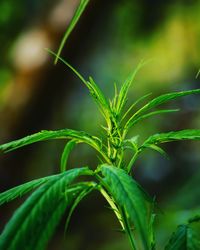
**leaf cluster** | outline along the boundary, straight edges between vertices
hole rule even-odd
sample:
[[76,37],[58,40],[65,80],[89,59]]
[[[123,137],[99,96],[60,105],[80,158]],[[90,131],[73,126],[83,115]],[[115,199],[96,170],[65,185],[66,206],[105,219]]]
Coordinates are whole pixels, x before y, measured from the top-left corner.
[[[82,131],[78,131],[70,129],[65,129],[54,131],[49,131],[45,130],[11,142],[1,145],[0,150],[6,152],[13,150],[38,142],[58,139],[67,140],[66,145],[63,150],[60,166],[60,174],[45,177],[20,185],[0,194],[0,204],[8,202],[33,190],[35,190],[19,209],[15,212],[13,216],[6,226],[0,238],[0,249],[20,249],[23,245],[27,245],[27,249],[44,249],[49,239],[52,235],[59,221],[63,215],[67,207],[70,207],[66,224],[67,229],[71,217],[74,210],[82,199],[88,195],[94,189],[99,191],[105,198],[111,207],[117,218],[122,228],[128,237],[132,249],[154,249],[155,243],[153,225],[155,216],[154,205],[154,201],[150,198],[136,181],[130,176],[135,162],[141,152],[148,148],[155,150],[162,154],[167,154],[159,145],[167,142],[183,140],[200,140],[200,130],[192,129],[162,133],[158,133],[150,136],[139,145],[138,140],[139,134],[128,138],[128,132],[133,128],[136,123],[141,122],[146,118],[153,115],[170,113],[178,110],[169,110],[161,109],[154,111],[151,110],[168,101],[191,94],[200,94],[200,89],[170,93],[159,96],[148,101],[142,107],[136,108],[140,102],[150,95],[146,95],[136,100],[134,104],[127,108],[126,107],[128,91],[136,73],[141,66],[141,63],[135,71],[131,74],[118,91],[115,85],[115,94],[112,100],[108,100],[98,86],[90,76],[87,81],[70,65],[59,57],[79,78],[88,89],[91,96],[94,100],[106,122],[106,127],[101,127],[104,131],[105,136],[101,138]],[[78,143],[85,143],[95,149],[101,161],[95,170],[90,170],[88,167],[68,170],[67,169],[69,155]],[[173,249],[169,247],[174,244],[183,244],[181,243],[174,243],[176,236],[180,242],[180,234],[186,234],[188,226],[181,226],[167,245],[166,249]],[[95,180],[91,181],[79,182],[72,183],[81,175],[89,175]],[[125,162],[125,154],[127,149],[131,149],[132,153],[132,157],[129,162]],[[30,233],[34,232],[34,238],[30,241]]]
[[[160,108],[161,105],[177,98],[200,93],[200,89],[169,93],[150,99],[142,107],[141,102],[149,98],[150,94],[145,95],[134,102],[131,106],[127,107],[128,93],[138,70],[146,64],[142,61],[119,88],[115,85],[114,97],[109,101],[92,77],[86,79],[73,67],[60,56],[61,51],[66,41],[89,1],[82,0],[61,43],[58,53],[50,52],[58,60],[64,63],[81,81],[85,85],[103,117],[106,125],[102,127],[105,136],[99,137],[85,132],[68,129],[53,131],[45,130],[5,144],[0,145],[0,151],[7,152],[38,142],[50,140],[61,139],[67,141],[60,160],[60,173],[28,182],[0,194],[0,205],[22,196],[28,192],[33,191],[27,200],[17,209],[0,236],[0,250],[7,250],[24,249],[25,245],[27,250],[44,249],[68,207],[68,216],[66,220],[66,229],[74,210],[81,201],[94,190],[99,191],[107,201],[117,218],[122,230],[127,236],[130,242],[131,249],[140,250],[146,250],[155,249],[154,225],[155,213],[154,209],[155,203],[131,175],[134,170],[135,162],[141,153],[147,148],[157,151],[165,156],[167,154],[159,145],[170,141],[189,140],[200,140],[200,129],[191,129],[154,134],[147,138],[140,144],[138,140],[139,135],[129,136],[136,124],[156,115],[172,113],[179,111],[175,109],[166,109]],[[166,250],[177,249],[199,249],[198,229],[192,226],[199,223],[199,219],[190,221],[187,225],[180,226],[167,245]],[[85,167],[68,170],[68,157],[78,143],[84,143],[95,149],[100,161],[95,170]],[[78,181],[78,176],[90,176],[90,181]],[[127,150],[131,150],[131,159],[125,162],[125,155]]]

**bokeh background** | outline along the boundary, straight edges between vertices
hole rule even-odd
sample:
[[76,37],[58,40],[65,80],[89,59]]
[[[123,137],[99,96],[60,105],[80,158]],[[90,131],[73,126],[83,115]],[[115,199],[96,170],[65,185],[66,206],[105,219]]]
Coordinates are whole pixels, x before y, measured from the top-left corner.
[[[200,77],[196,77],[200,64],[200,24],[199,20],[200,4],[199,0],[171,0],[167,1],[157,0],[93,0],[87,8],[65,46],[62,56],[87,78],[90,74],[97,81],[108,97],[112,95],[114,81],[119,87],[141,60],[151,60],[137,75],[129,95],[129,103],[139,97],[150,92],[155,96],[162,93],[199,88]],[[42,0],[0,0],[0,7],[0,144],[45,129],[73,128],[96,134],[100,133],[100,124],[102,120],[85,87],[64,65],[60,64],[54,67],[52,58],[44,48],[56,50],[79,2],[78,0]],[[165,159],[156,153],[149,151],[142,155],[136,163],[136,178],[157,201],[159,205],[155,224],[157,249],[161,249],[178,224],[184,223],[199,210],[200,184],[200,142],[188,142],[168,143],[164,147],[170,156],[170,160]],[[66,238],[63,234],[65,220],[62,221],[56,234],[49,245],[49,249],[92,250],[114,250],[129,249],[129,243],[125,236],[118,232],[119,226],[105,202],[98,193],[94,193],[80,204],[73,217]],[[64,144],[63,140],[40,143],[0,156],[0,190],[2,191],[29,180],[58,172],[60,157]],[[133,129],[131,135],[140,134],[142,139],[154,133],[187,128],[200,128],[200,97],[196,95],[182,98],[165,106],[172,108],[180,107],[182,111],[178,113],[150,118]],[[94,168],[98,161],[94,152],[81,144],[73,152],[69,161],[69,168],[88,165]],[[0,207],[0,226],[1,230],[12,214],[15,208],[21,204],[22,199]]]

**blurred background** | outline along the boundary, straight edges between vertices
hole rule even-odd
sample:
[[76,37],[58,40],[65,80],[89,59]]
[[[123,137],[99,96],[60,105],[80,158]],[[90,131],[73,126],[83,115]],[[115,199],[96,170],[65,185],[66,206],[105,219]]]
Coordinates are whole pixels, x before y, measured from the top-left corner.
[[[196,0],[171,0],[167,1],[157,0],[93,0],[87,8],[65,46],[62,56],[87,78],[91,74],[109,98],[112,94],[114,81],[119,87],[141,60],[151,60],[137,75],[129,95],[129,103],[133,102],[137,98],[150,92],[155,96],[162,93],[199,88],[200,77],[196,77],[200,64],[200,24],[199,20],[200,2]],[[0,7],[0,115],[0,144],[45,129],[54,130],[64,128],[71,128],[99,135],[101,131],[100,124],[102,120],[86,89],[80,81],[63,64],[53,65],[53,59],[44,48],[56,50],[79,2],[78,0],[42,0],[0,0]],[[157,215],[155,224],[157,249],[161,249],[178,224],[184,223],[199,210],[200,184],[200,142],[186,142],[164,144],[164,149],[170,154],[170,160],[162,158],[159,154],[149,151],[142,155],[136,163],[136,178],[152,196],[156,197],[160,210]],[[93,250],[114,250],[129,249],[129,243],[125,236],[118,232],[119,226],[105,202],[98,193],[94,193],[80,204],[73,217],[66,238],[63,234],[65,220],[61,221],[58,231],[50,243],[48,249]],[[58,172],[61,154],[65,143],[60,140],[35,144],[10,153],[0,155],[0,192],[30,180]],[[143,139],[154,133],[187,128],[200,128],[200,97],[196,95],[182,98],[165,106],[172,108],[181,107],[180,112],[166,116],[158,116],[142,122],[131,131],[131,136],[140,134]],[[69,168],[88,165],[94,168],[98,161],[94,152],[84,145],[80,145],[73,152],[69,161]],[[0,225],[1,231],[15,209],[21,204],[22,199],[0,207]]]

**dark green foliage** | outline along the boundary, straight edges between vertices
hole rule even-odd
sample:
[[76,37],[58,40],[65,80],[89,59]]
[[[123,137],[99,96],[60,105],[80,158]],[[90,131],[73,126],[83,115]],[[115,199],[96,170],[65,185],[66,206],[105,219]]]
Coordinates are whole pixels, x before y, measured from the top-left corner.
[[150,229],[149,227],[151,215],[150,209],[151,207],[146,197],[139,187],[136,181],[133,180],[125,171],[121,169],[117,169],[117,168],[113,166],[103,165],[101,168],[102,174],[106,177],[102,180],[106,183],[105,184],[116,203],[120,208],[124,210],[125,215],[135,228],[139,233],[142,240],[144,249],[149,249],[151,244],[149,236],[151,235]]
[[64,172],[66,170],[68,158],[71,152],[75,146],[77,142],[75,141],[77,140],[72,140],[68,142],[65,147],[62,154],[61,159],[60,168],[61,172]]
[[[91,96],[98,107],[106,122],[106,126],[101,126],[104,130],[104,135],[100,138],[82,131],[78,131],[70,129],[64,129],[56,131],[47,131],[45,130],[5,144],[0,146],[0,151],[5,152],[11,151],[30,144],[42,141],[57,139],[68,140],[61,156],[60,170],[60,174],[49,176],[28,182],[0,194],[0,205],[16,198],[36,189],[24,203],[16,211],[4,229],[0,237],[0,250],[19,250],[23,249],[30,250],[42,250],[46,248],[48,242],[55,230],[67,207],[69,211],[67,217],[66,226],[66,230],[73,212],[82,199],[95,189],[99,191],[107,201],[116,216],[123,231],[129,238],[131,249],[138,250],[155,250],[154,228],[153,228],[155,216],[154,206],[154,202],[137,182],[130,176],[136,161],[140,153],[146,148],[152,149],[167,157],[165,151],[157,145],[159,144],[172,141],[185,140],[200,140],[200,130],[192,129],[162,133],[152,135],[139,145],[138,140],[139,135],[135,135],[131,138],[127,138],[127,134],[134,125],[144,119],[155,115],[171,113],[179,110],[176,109],[162,109],[150,111],[160,105],[177,98],[192,94],[200,94],[200,89],[165,94],[155,98],[145,104],[132,114],[133,108],[150,95],[150,93],[138,99],[129,107],[125,111],[125,107],[129,90],[136,74],[145,63],[140,63],[124,83],[121,87],[119,93],[115,84],[115,94],[112,100],[108,100],[102,91],[90,76],[86,81],[81,74],[67,62],[60,57],[64,44],[87,5],[90,0],[81,0],[80,4],[62,41],[57,54],[49,50],[50,53],[56,57],[55,62],[59,59],[75,74],[88,89]],[[200,234],[199,217],[195,217],[188,222],[188,224],[179,226],[177,230],[172,236],[165,250],[196,250],[200,249]],[[100,156],[100,160],[101,164],[94,171],[87,168],[74,169],[66,171],[68,158],[74,147],[80,143],[85,143],[92,147]],[[90,181],[79,182],[76,178],[83,175],[90,176]],[[124,156],[127,149],[131,149],[131,159],[126,161]],[[91,181],[92,177],[95,181]]]
[[[153,225],[155,215],[153,209],[154,203],[151,199],[134,179],[129,175],[139,154],[146,148],[155,150],[167,157],[165,151],[157,145],[159,144],[172,141],[183,140],[200,140],[200,130],[192,129],[155,134],[146,139],[139,147],[138,142],[138,135],[134,136],[130,139],[126,137],[128,130],[135,124],[143,119],[154,115],[173,112],[178,110],[169,110],[165,109],[146,113],[145,112],[163,103],[175,98],[191,94],[195,94],[200,92],[199,90],[188,91],[166,94],[154,99],[146,104],[128,119],[123,127],[121,122],[126,119],[127,114],[131,112],[133,107],[150,94],[140,98],[132,105],[128,109],[124,115],[122,114],[126,101],[129,88],[135,73],[125,83],[118,94],[115,86],[115,97],[109,102],[92,78],[87,81],[71,66],[62,59],[61,59],[81,80],[85,84],[107,123],[107,127],[104,127],[106,133],[105,137],[100,138],[81,131],[77,131],[70,129],[64,129],[56,131],[43,131],[0,146],[0,150],[7,152],[34,143],[54,139],[60,139],[69,140],[64,149],[61,158],[61,174],[46,177],[26,183],[0,194],[0,204],[10,201],[38,187],[39,187],[21,207],[16,212],[7,225],[0,238],[0,245],[1,249],[21,249],[22,246],[26,245],[28,249],[44,249],[49,239],[52,235],[67,206],[70,206],[66,224],[67,229],[72,213],[82,199],[95,189],[98,189],[106,199],[116,215],[123,230],[129,238],[132,249],[154,249],[155,245]],[[104,164],[97,167],[95,172],[86,168],[72,170],[65,172],[69,155],[73,149],[79,143],[86,143],[96,150],[102,156],[101,160]],[[172,243],[180,249],[184,245],[183,241],[188,233],[188,225],[179,227],[177,235],[173,236]],[[91,175],[96,178],[96,182],[81,182],[72,186],[68,185],[79,175]],[[124,157],[124,153],[127,148],[131,149],[133,154],[130,162],[125,162]],[[194,250],[198,241],[194,239],[190,241],[191,249]],[[29,240],[31,233],[34,233],[34,237]],[[193,239],[195,234],[189,234]],[[103,178],[98,174],[102,172]]]
[[92,183],[88,182],[90,183],[84,183],[85,187],[83,188],[81,192],[79,192],[73,202],[72,202],[70,210],[68,214],[67,220],[65,226],[65,231],[67,230],[71,217],[74,211],[83,198],[87,196],[89,193],[95,189],[97,184],[96,183]]
[[69,206],[71,202],[82,189],[81,185],[77,184],[77,189],[69,187],[69,184],[76,178],[80,175],[88,174],[91,172],[86,168],[82,168],[80,169],[74,169],[59,175],[54,176],[51,178],[31,195],[28,199],[14,214],[12,218],[6,226],[0,238],[0,249],[30,249],[44,249],[49,239],[52,235],[57,225],[67,206]]
[[43,178],[42,178],[31,181],[21,185],[15,187],[9,190],[2,193],[0,193],[0,205],[4,204],[5,203],[11,201],[16,198],[22,196],[28,192],[34,189],[48,181],[55,178],[55,176],[48,176]]
[[[155,245],[153,225],[155,215],[153,209],[154,203],[151,199],[134,179],[129,175],[139,154],[146,148],[150,148],[157,151],[166,157],[167,155],[164,150],[157,145],[159,144],[172,141],[183,140],[200,140],[200,130],[183,130],[179,131],[155,134],[146,139],[140,147],[138,144],[138,135],[134,136],[130,139],[126,137],[128,130],[135,124],[143,119],[154,115],[173,112],[178,110],[166,110],[166,109],[144,113],[147,111],[163,103],[175,98],[191,94],[195,94],[200,92],[199,90],[188,91],[166,94],[152,100],[142,107],[126,121],[124,127],[121,123],[132,110],[132,108],[147,96],[140,98],[128,109],[124,115],[122,114],[126,101],[129,88],[135,73],[130,78],[122,87],[119,94],[115,86],[115,97],[109,102],[92,78],[87,81],[71,66],[62,59],[62,60],[81,80],[85,84],[103,116],[107,124],[105,137],[100,138],[81,131],[77,131],[70,129],[64,129],[56,131],[43,131],[0,146],[0,150],[7,152],[34,143],[54,139],[60,139],[69,140],[64,149],[61,158],[61,174],[46,177],[26,183],[0,194],[0,204],[10,201],[38,187],[39,187],[30,197],[15,213],[5,228],[0,238],[0,249],[20,249],[24,246],[28,249],[44,249],[53,233],[66,208],[69,207],[69,211],[66,224],[67,229],[72,213],[82,199],[95,189],[99,190],[108,202],[119,221],[123,231],[128,235],[132,249],[154,249]],[[98,166],[95,172],[86,168],[72,170],[65,172],[69,155],[73,149],[79,143],[85,143],[89,145],[93,148],[100,154],[102,165]],[[185,241],[186,235],[190,235],[190,249],[194,250],[199,243],[196,239],[195,233],[189,229],[190,227],[187,225],[179,227],[177,234],[172,239],[167,249],[172,249],[176,247],[182,248]],[[78,175],[92,175],[96,180],[96,182],[80,182],[74,185],[69,185]],[[127,148],[131,149],[133,154],[130,162],[125,162],[124,153]],[[103,174],[103,179],[99,174]],[[34,237],[30,237],[33,233]]]
[[189,221],[189,223],[185,225],[179,225],[177,228],[176,232],[173,233],[165,249],[166,250],[196,250],[200,249],[200,218],[198,217],[197,217],[194,219]]
[[133,115],[127,122],[125,126],[125,130],[128,130],[134,125],[135,121],[136,120],[140,118],[143,114],[151,109],[156,107],[162,104],[177,98],[193,94],[198,94],[200,93],[200,89],[196,89],[194,90],[184,91],[171,93],[165,94],[160,96],[153,99],[141,108],[134,114]]
[[54,139],[76,139],[80,141],[80,142],[84,142],[94,147],[94,148],[98,148],[99,146],[99,141],[95,138],[86,133],[81,131],[77,131],[69,129],[61,129],[63,130],[54,131],[50,131],[44,130],[40,132],[30,135],[18,140],[13,141],[9,143],[4,144],[0,146],[0,150],[7,152],[36,142],[49,140]]

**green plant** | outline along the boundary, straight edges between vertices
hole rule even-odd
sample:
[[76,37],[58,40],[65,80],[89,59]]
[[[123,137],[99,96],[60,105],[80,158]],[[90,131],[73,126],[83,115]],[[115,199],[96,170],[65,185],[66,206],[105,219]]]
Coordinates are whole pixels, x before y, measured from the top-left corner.
[[[139,141],[139,135],[128,137],[128,132],[133,128],[135,124],[142,121],[146,118],[155,115],[169,113],[179,111],[176,109],[163,109],[153,110],[162,104],[178,98],[193,94],[200,94],[200,89],[164,94],[148,101],[144,106],[137,108],[141,101],[150,96],[146,95],[137,100],[128,108],[126,108],[127,98],[128,92],[131,85],[137,72],[145,64],[141,62],[134,71],[127,79],[119,90],[115,87],[115,93],[112,100],[108,100],[95,82],[91,77],[87,80],[70,65],[59,56],[64,43],[62,43],[58,54],[48,51],[70,68],[88,89],[91,96],[93,98],[105,120],[106,125],[101,127],[104,131],[104,136],[100,138],[82,131],[78,131],[70,129],[64,129],[56,131],[44,131],[4,144],[0,146],[1,151],[8,152],[16,149],[36,142],[57,139],[68,140],[61,156],[60,173],[34,180],[13,188],[0,194],[0,205],[16,198],[36,189],[14,214],[6,226],[0,237],[0,249],[3,250],[25,249],[44,249],[55,230],[57,225],[67,208],[69,209],[66,227],[68,226],[71,217],[74,210],[82,199],[88,195],[94,190],[98,190],[107,201],[117,218],[122,230],[127,236],[130,242],[131,249],[143,249],[147,250],[151,249],[155,249],[154,231],[153,226],[155,215],[154,207],[155,203],[131,175],[134,171],[134,164],[140,154],[147,148],[157,151],[163,155],[166,155],[165,151],[160,147],[161,144],[172,141],[187,140],[200,140],[200,130],[192,129],[160,133],[152,135],[141,143]],[[190,249],[200,249],[200,242],[197,230],[193,225],[199,223],[200,218],[197,217],[189,221],[187,225],[178,226],[177,232],[173,234],[166,248],[175,250]],[[67,170],[67,163],[69,155],[75,146],[80,143],[85,143],[95,149],[98,155],[100,162],[95,170],[85,167]],[[64,39],[68,36],[80,16],[88,1],[81,1],[82,6],[80,6],[71,27]],[[132,154],[131,159],[127,161],[125,157],[127,150],[131,150]],[[89,176],[89,181],[78,181],[80,176]]]

